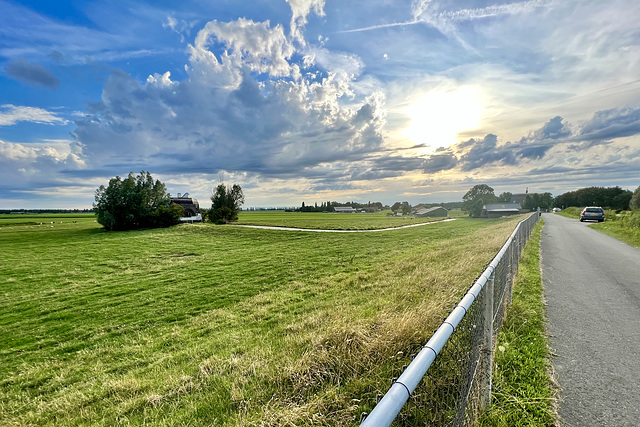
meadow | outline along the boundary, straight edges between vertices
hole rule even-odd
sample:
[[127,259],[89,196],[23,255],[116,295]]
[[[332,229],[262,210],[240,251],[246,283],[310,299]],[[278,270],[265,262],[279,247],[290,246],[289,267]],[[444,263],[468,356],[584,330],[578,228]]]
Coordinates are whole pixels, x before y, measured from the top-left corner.
[[[361,412],[372,409],[377,392],[385,392],[410,354],[420,348],[513,230],[520,217],[492,220],[462,218],[454,221],[376,233],[317,233],[305,231],[260,230],[230,225],[186,224],[164,229],[106,233],[90,216],[41,217],[0,217],[0,425],[227,425],[357,425]],[[372,228],[366,221],[358,225],[333,224],[333,228]],[[332,215],[334,221],[357,219]]]
[[[437,217],[428,217],[396,216],[390,215],[391,211],[385,211],[374,213],[326,213],[304,212],[264,211],[242,211],[239,216],[238,224],[244,224],[312,229],[366,230],[400,227],[408,225],[442,220],[447,218]],[[448,218],[457,218],[467,216],[459,210],[450,210]]]

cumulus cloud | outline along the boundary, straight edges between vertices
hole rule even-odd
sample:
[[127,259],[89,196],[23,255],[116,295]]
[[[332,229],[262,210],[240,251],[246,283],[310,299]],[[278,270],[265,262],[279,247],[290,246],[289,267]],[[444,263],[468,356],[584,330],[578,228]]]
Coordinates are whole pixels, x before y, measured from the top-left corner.
[[312,11],[319,16],[324,16],[324,8],[325,0],[286,0],[290,5],[292,12],[290,27],[290,31],[292,38],[300,42],[304,45],[305,41],[302,32],[302,28],[307,24],[307,17]]
[[[234,68],[238,69],[243,65],[254,71],[262,73],[268,73],[273,76],[287,76],[291,74],[291,66],[288,61],[294,51],[294,47],[285,35],[283,27],[279,24],[271,29],[269,21],[257,22],[241,18],[236,21],[226,22],[212,21],[206,24],[204,28],[198,32],[194,46],[190,46],[191,60],[201,66],[198,71],[203,72]],[[224,45],[226,49],[220,60],[210,49],[210,41],[216,41]]]
[[0,106],[0,126],[6,126],[13,125],[19,122],[30,122],[44,124],[67,124],[68,122],[55,113],[38,107],[18,106],[10,104],[5,104]]
[[430,174],[452,169],[458,165],[459,159],[451,152],[437,152],[425,159],[421,165],[423,172]]
[[483,138],[473,138],[455,144],[450,151],[437,152],[424,162],[424,172],[435,172],[452,169],[459,166],[462,171],[466,172],[492,165],[503,165],[515,166],[527,161],[543,158],[549,150],[558,144],[570,142],[574,140],[568,124],[559,115],[551,119],[540,128],[530,132],[519,140],[514,142],[498,143],[498,136],[490,133]]
[[63,180],[56,178],[62,172],[66,170],[78,170],[84,168],[84,163],[81,148],[75,142],[66,140],[60,141],[46,141],[39,143],[14,143],[0,139],[0,198],[6,194],[33,190],[40,187],[50,187],[54,185],[65,185]]
[[[552,118],[540,128],[531,132],[517,141],[498,144],[497,135],[490,134],[482,139],[473,138],[456,144],[454,148],[462,171],[469,171],[490,165],[519,165],[526,161],[543,159],[554,147],[563,147],[567,151],[584,150],[594,146],[610,144],[615,139],[628,137],[640,134],[640,109],[626,107],[597,112],[577,130],[572,130],[571,126],[559,116]],[[451,168],[456,165],[451,162]]]
[[60,82],[54,74],[41,65],[30,62],[22,57],[11,61],[7,64],[6,71],[7,75],[21,82],[26,83],[32,86],[43,86],[54,90],[58,88],[60,84]]
[[580,139],[585,140],[606,140],[634,135],[640,133],[640,108],[623,107],[625,108],[617,108],[596,112],[592,118],[585,123],[580,130],[579,135]]
[[[215,173],[220,170],[243,171],[277,177],[301,173],[321,164],[356,159],[379,148],[382,143],[385,97],[380,91],[356,88],[356,80],[362,69],[361,61],[356,56],[331,52],[321,47],[305,48],[305,54],[298,53],[291,37],[287,36],[282,25],[271,26],[269,21],[255,22],[242,18],[231,22],[211,21],[202,28],[188,49],[190,56],[186,68],[188,79],[173,81],[169,72],[155,73],[141,83],[122,71],[115,71],[105,84],[101,101],[90,105],[85,115],[76,121],[75,137],[81,145],[91,167],[101,169],[103,164],[129,165],[132,169],[145,160],[156,171],[188,170],[195,173]],[[311,8],[322,3],[310,2]]]

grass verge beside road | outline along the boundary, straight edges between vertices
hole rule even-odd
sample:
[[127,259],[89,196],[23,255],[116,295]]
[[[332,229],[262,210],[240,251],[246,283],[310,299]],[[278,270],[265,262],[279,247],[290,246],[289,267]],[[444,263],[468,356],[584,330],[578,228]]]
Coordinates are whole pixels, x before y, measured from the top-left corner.
[[621,221],[609,221],[605,220],[605,222],[597,224],[593,224],[592,228],[637,248],[640,248],[640,229],[625,227]]
[[550,375],[550,349],[545,327],[546,319],[539,260],[540,240],[542,221],[540,221],[533,231],[532,235],[523,252],[513,290],[513,300],[498,337],[494,361],[492,404],[480,419],[480,426],[553,426],[557,424],[554,408],[555,390]]

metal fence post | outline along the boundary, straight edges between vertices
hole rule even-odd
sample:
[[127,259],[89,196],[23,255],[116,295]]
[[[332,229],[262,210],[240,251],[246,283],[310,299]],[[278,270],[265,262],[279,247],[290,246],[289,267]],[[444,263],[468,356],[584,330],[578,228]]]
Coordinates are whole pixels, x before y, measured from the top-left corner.
[[506,258],[509,264],[506,269],[507,273],[506,283],[503,285],[507,287],[506,292],[506,300],[507,304],[511,304],[512,300],[512,296],[513,286],[514,279],[517,274],[519,256],[517,246],[516,244],[517,236],[512,243],[509,250],[510,252],[510,256]]
[[495,275],[495,269],[487,281],[483,290],[484,294],[483,301],[483,341],[480,353],[481,374],[480,385],[480,409],[488,408],[491,402],[492,376],[493,344],[494,295]]

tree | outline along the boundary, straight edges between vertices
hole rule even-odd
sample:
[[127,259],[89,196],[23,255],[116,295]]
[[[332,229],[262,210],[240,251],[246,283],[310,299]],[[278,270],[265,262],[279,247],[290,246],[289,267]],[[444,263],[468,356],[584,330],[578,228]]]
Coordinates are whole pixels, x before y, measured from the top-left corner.
[[611,209],[620,210],[628,209],[633,193],[630,191],[621,189],[619,186],[606,188],[600,187],[593,187],[583,188],[578,190],[565,193],[555,198],[554,204],[558,207],[566,207],[573,206],[577,207],[592,206],[598,206]]
[[117,176],[111,179],[107,187],[102,185],[96,190],[94,208],[99,223],[103,225],[106,230],[128,230],[132,229],[164,227],[174,225],[180,222],[180,217],[183,213],[183,208],[171,203],[170,195],[166,190],[165,185],[158,180],[154,181],[150,173],[143,171],[137,177],[132,171],[124,180]]
[[395,213],[396,213],[402,209],[402,203],[398,202],[396,202],[391,206],[391,210]]
[[462,211],[468,212],[470,217],[480,217],[481,215],[483,206],[498,201],[497,197],[495,196],[493,188],[485,184],[479,184],[471,188],[463,197]]
[[511,203],[512,199],[513,196],[511,192],[502,192],[498,197],[498,201],[506,203]]
[[630,200],[629,204],[629,208],[632,210],[636,210],[640,209],[640,186],[638,186],[638,187],[634,192]]
[[527,195],[522,203],[522,208],[524,209],[535,210],[539,208],[546,210],[550,209],[553,205],[554,201],[552,194],[548,192],[541,194],[536,193]]
[[236,184],[230,187],[221,183],[216,188],[211,198],[212,204],[211,210],[209,214],[210,221],[219,224],[235,221],[238,219],[238,214],[244,201],[244,196],[241,187]]

